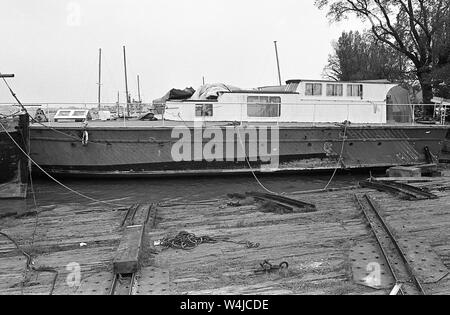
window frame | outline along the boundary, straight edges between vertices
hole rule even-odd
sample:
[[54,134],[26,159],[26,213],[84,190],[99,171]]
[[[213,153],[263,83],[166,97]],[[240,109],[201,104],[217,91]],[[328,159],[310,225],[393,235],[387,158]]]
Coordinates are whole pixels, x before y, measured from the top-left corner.
[[[323,96],[323,84],[321,83],[317,83],[307,82],[309,83],[305,83],[305,96]],[[312,86],[312,94],[309,94],[308,91],[308,86]],[[319,94],[314,91],[318,90],[316,89],[319,85],[320,87],[320,92]]]
[[[201,103],[203,104],[197,103],[199,104],[195,104],[195,117],[213,117],[214,115],[214,104],[208,103]],[[211,115],[205,115],[205,113],[211,112]]]
[[[358,97],[363,98],[364,93],[363,84],[347,84],[347,97]],[[357,95],[355,95],[353,94],[355,87],[357,91]],[[350,89],[350,94],[349,92]]]
[[[326,96],[329,97],[343,97],[344,95],[344,84],[340,83],[327,83],[326,86]],[[331,92],[330,94],[329,92],[329,88],[332,87]],[[338,87],[340,87],[340,93],[336,93],[339,91]]]
[[[254,95],[251,95],[247,96],[247,117],[256,118],[280,118],[281,116],[281,104],[282,100],[281,96]],[[277,107],[277,111],[275,116],[260,116],[250,113],[249,111],[252,107],[253,106],[264,106],[266,107],[264,111],[265,112],[269,112],[269,114],[272,110],[273,109],[266,110],[270,107],[274,106],[275,104]],[[265,98],[267,100],[265,101],[260,101]],[[255,101],[250,101],[252,99]]]

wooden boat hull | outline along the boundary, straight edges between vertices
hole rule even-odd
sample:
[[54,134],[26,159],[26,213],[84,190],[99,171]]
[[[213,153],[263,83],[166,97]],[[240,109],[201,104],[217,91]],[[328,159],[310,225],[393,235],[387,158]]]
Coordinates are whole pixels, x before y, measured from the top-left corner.
[[[3,128],[0,128],[0,199],[8,199],[25,198],[26,196],[27,187],[29,172],[29,163],[28,159],[20,150],[14,142],[15,141],[26,152],[29,146],[28,141],[28,115],[20,115],[6,118],[0,118]],[[15,140],[11,141],[10,135]]]
[[[193,135],[189,143],[193,158],[181,161],[173,157],[173,148],[180,139],[172,136],[174,127],[156,125],[149,123],[133,127],[119,127],[111,125],[77,126],[53,126],[56,130],[38,126],[31,126],[31,157],[42,167],[51,174],[76,176],[131,177],[162,175],[193,175],[256,172],[291,172],[342,169],[377,168],[385,168],[398,165],[414,165],[428,162],[424,149],[428,147],[434,158],[438,160],[449,128],[442,126],[403,126],[365,125],[344,127],[330,124],[322,126],[278,126],[278,163],[276,167],[254,155],[250,161],[238,153],[240,146],[245,147],[247,153],[252,142],[249,138],[239,140],[236,136],[227,138],[226,131],[232,129],[237,130],[234,126],[208,127],[217,129],[223,136],[220,146],[225,153],[230,142],[235,152],[234,159],[216,159],[196,158],[194,152],[197,145]],[[200,150],[206,147],[210,139],[201,138]],[[194,135],[194,128],[184,127]],[[267,147],[275,147],[272,142],[268,141]],[[86,132],[89,140],[83,142]]]

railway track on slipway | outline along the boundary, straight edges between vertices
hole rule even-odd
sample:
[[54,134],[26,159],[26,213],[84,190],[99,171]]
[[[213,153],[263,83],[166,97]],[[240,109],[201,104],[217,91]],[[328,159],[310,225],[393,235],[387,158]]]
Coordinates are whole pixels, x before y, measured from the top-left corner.
[[111,288],[109,294],[110,295],[132,295],[134,294],[133,290],[136,283],[136,275],[134,272],[133,274],[129,274],[123,275],[119,274],[115,274],[113,279]]
[[409,264],[407,256],[399,244],[394,234],[387,224],[385,220],[381,215],[377,206],[371,197],[366,194],[362,198],[357,195],[355,195],[356,200],[371,228],[382,253],[385,258],[396,284],[400,286],[399,293],[403,295],[425,295],[426,293],[420,281],[416,275],[411,265]]

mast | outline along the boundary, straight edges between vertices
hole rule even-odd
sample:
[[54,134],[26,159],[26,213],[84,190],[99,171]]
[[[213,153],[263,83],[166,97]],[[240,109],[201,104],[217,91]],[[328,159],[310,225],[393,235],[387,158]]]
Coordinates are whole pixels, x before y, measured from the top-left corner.
[[278,73],[279,83],[280,87],[282,85],[281,74],[279,60],[277,44],[277,41],[274,41],[276,57]]
[[116,104],[117,108],[117,116],[119,119],[120,115],[120,93],[118,90],[117,95],[117,100]]
[[101,66],[102,54],[102,50],[100,47],[99,52],[99,65],[98,82],[98,109],[100,112],[101,108]]
[[140,103],[142,102],[141,98],[140,89],[140,79],[139,75],[137,75],[137,79],[138,95],[138,102]]
[[126,97],[126,112],[128,117],[130,115],[129,110],[130,98],[128,90],[127,73],[126,55],[126,49],[124,45],[123,48],[124,65],[125,79]]

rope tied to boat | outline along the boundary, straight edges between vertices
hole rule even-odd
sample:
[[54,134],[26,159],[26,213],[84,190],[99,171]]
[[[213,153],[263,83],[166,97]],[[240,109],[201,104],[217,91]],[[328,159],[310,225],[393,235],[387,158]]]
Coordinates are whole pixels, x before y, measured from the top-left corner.
[[127,205],[123,205],[115,204],[105,201],[100,200],[90,197],[75,190],[65,185],[61,182],[55,178],[46,171],[37,163],[32,159],[28,153],[24,151],[24,150],[17,142],[12,136],[1,122],[0,123],[0,127],[6,134],[16,146],[29,160],[32,163],[44,174],[56,183],[67,190],[77,195],[93,202],[98,203],[104,204],[110,206],[121,208],[126,206]]

